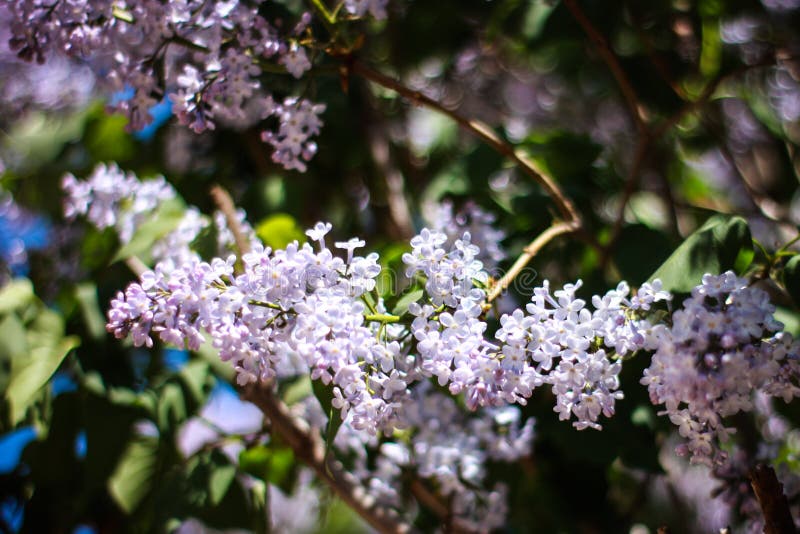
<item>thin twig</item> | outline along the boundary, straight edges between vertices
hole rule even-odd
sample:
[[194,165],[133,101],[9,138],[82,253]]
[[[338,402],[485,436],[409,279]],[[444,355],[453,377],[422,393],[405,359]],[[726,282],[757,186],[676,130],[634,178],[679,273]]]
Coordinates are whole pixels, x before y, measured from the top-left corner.
[[451,533],[476,533],[482,531],[479,527],[471,522],[460,518],[454,517],[452,513],[428,488],[423,482],[418,479],[414,479],[410,484],[410,490],[418,502],[427,508],[437,516],[441,522],[444,528],[444,532]]
[[558,186],[538,165],[508,142],[504,140],[487,125],[479,121],[466,118],[419,91],[410,88],[391,77],[374,70],[358,60],[351,58],[349,65],[349,71],[379,85],[392,90],[415,103],[432,109],[448,117],[479,138],[500,154],[512,160],[522,171],[541,185],[555,202],[560,213],[564,220],[572,222],[575,229],[580,225],[580,216],[569,198],[562,192]]
[[210,194],[218,209],[222,212],[225,217],[227,225],[234,237],[235,244],[240,256],[244,255],[250,251],[250,243],[243,233],[234,204],[229,193],[225,189],[218,185],[213,185],[210,191]]
[[135,256],[131,256],[124,260],[126,265],[137,277],[141,277],[149,268],[139,257]]
[[555,203],[564,221],[555,222],[531,242],[509,271],[494,285],[488,297],[489,303],[505,290],[519,273],[548,242],[558,236],[579,231],[582,226],[582,220],[573,203],[561,190],[557,184],[525,154],[503,139],[484,123],[464,117],[435,100],[418,91],[412,89],[392,78],[372,69],[359,61],[351,58],[349,65],[350,72],[357,74],[372,82],[394,91],[418,105],[423,105],[448,117],[480,139],[500,154],[510,159],[527,175],[542,186]]
[[774,470],[770,467],[759,463],[750,473],[751,484],[764,516],[764,534],[796,534],[795,526],[782,485],[778,480]]
[[523,252],[509,270],[493,286],[487,297],[487,302],[491,302],[499,296],[512,282],[533,257],[535,257],[542,248],[554,238],[561,235],[573,232],[577,229],[574,222],[559,222],[552,225],[538,236],[525,248]]
[[647,135],[647,126],[642,115],[640,101],[630,81],[622,68],[620,63],[604,36],[597,30],[581,9],[576,0],[564,0],[564,3],[580,26],[597,47],[597,51],[608,66],[621,91],[623,98],[626,103],[633,121],[640,134]]

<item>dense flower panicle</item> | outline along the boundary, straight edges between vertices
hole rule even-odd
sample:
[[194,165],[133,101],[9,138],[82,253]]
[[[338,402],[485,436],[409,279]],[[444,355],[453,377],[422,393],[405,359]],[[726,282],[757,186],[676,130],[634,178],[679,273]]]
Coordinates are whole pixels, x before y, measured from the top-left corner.
[[311,245],[292,243],[284,250],[272,251],[259,245],[243,256],[244,272],[238,275],[233,273],[234,255],[225,260],[217,258],[208,263],[195,259],[174,269],[158,266],[142,275],[140,283],[132,284],[111,303],[108,328],[117,337],[131,336],[135,345],[152,346],[154,335],[166,342],[196,350],[208,336],[222,358],[234,366],[239,384],[271,379],[289,356],[306,362],[312,378],[334,386],[334,403],[344,417],[351,413],[353,427],[374,433],[380,430],[388,432],[399,422],[397,397],[405,394],[408,382],[415,376],[408,374],[409,364],[389,329],[380,330],[380,323],[365,319],[365,304],[361,297],[375,288],[375,278],[380,271],[376,253],[363,257],[352,254],[358,240],[346,243],[348,262],[336,256],[324,244],[324,235],[330,227],[321,223],[308,233],[318,239],[319,251],[315,253]]
[[415,318],[411,326],[422,362],[420,368],[425,375],[436,377],[440,385],[447,385],[453,394],[464,393],[467,407],[496,406],[508,403],[525,404],[535,388],[549,383],[557,397],[556,410],[562,419],[578,418],[574,425],[578,428],[601,428],[597,421],[600,415],[613,416],[615,401],[623,396],[619,389],[620,361],[613,362],[605,351],[596,346],[595,338],[600,338],[620,356],[644,346],[652,326],[643,318],[653,303],[669,299],[669,294],[661,290],[660,281],[644,285],[636,296],[628,299],[629,289],[625,283],[603,297],[594,297],[596,310],[593,314],[575,294],[582,284],[568,284],[551,295],[548,281],[535,290],[526,312],[520,309],[501,317],[501,328],[496,332],[494,344],[485,339],[486,324],[482,318],[485,293],[474,284],[486,283],[488,276],[477,257],[480,249],[471,243],[468,232],[446,249],[447,237],[444,233],[425,229],[411,241],[412,251],[403,256],[409,277],[421,272],[425,278],[425,287],[430,303],[413,303],[408,310]]
[[[501,317],[501,327],[496,333],[496,338],[503,343],[497,386],[509,400],[524,402],[533,388],[548,383],[556,397],[555,410],[563,421],[577,417],[573,425],[578,429],[602,427],[597,422],[601,414],[609,417],[614,414],[615,401],[622,398],[618,376],[621,369],[621,357],[632,351],[645,346],[646,339],[643,333],[652,327],[642,316],[653,302],[669,299],[669,294],[660,290],[660,282],[643,285],[636,296],[628,299],[629,287],[623,283],[602,297],[592,297],[595,310],[591,313],[584,300],[575,296],[582,283],[568,284],[551,294],[549,284],[546,280],[542,287],[536,288],[525,313],[521,309]],[[596,340],[615,351],[609,355]]]
[[[86,61],[112,91],[123,92],[127,97],[114,99],[112,107],[128,116],[130,130],[139,130],[152,121],[150,109],[161,100],[168,99],[179,122],[197,133],[212,129],[219,123],[244,129],[273,116],[278,117],[278,132],[265,132],[265,140],[276,149],[275,161],[290,169],[302,170],[317,150],[310,138],[318,134],[321,123],[317,117],[325,107],[297,98],[288,98],[278,106],[262,80],[265,66],[284,68],[297,79],[312,67],[300,38],[312,19],[309,13],[304,13],[295,27],[286,32],[279,23],[273,24],[258,13],[258,8],[237,0],[183,0],[178,2],[140,1],[92,1],[46,2],[39,0],[14,0],[7,3],[11,30],[10,47],[23,59],[43,63],[52,56],[65,55]],[[385,1],[366,2],[355,9],[362,14],[368,9],[374,16],[385,16]],[[313,114],[313,121],[306,120],[309,113]]]
[[753,410],[753,394],[760,391],[789,401],[800,393],[797,383],[800,372],[800,346],[773,316],[775,308],[770,302],[767,293],[729,271],[718,276],[707,274],[671,318],[671,327],[657,330],[653,339],[655,354],[640,383],[648,386],[652,403],[665,405],[664,412],[678,428],[680,434],[686,441],[677,449],[680,454],[691,454],[691,461],[710,464],[726,462],[726,453],[718,447],[736,429],[726,426],[724,419],[739,412]]

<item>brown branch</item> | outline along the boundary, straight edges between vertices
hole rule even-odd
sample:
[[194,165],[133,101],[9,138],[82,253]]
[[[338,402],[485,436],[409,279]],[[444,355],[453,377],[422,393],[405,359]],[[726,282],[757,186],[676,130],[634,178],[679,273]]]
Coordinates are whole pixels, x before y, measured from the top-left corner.
[[368,144],[377,173],[382,177],[385,183],[385,194],[389,218],[395,238],[410,239],[414,234],[411,212],[405,196],[405,180],[402,172],[393,161],[390,142],[386,133],[387,129],[380,114],[373,114],[371,110],[377,106],[371,97],[369,106],[365,106],[363,111],[365,130],[365,134],[368,140]]
[[[362,486],[338,464],[327,461],[325,446],[319,435],[291,414],[285,404],[273,394],[274,381],[270,380],[237,388],[242,398],[256,405],[270,421],[272,431],[284,441],[293,451],[296,457],[310,467],[321,480],[328,484],[334,493],[369,524],[379,532],[387,534],[397,534],[411,532],[411,527],[400,519],[395,511],[378,505]],[[242,231],[230,194],[220,186],[214,185],[210,192],[213,200],[220,211],[225,215],[227,224],[234,236],[240,255],[249,252],[251,246]]]
[[469,521],[459,518],[453,516],[451,510],[438,499],[420,479],[413,479],[410,485],[410,490],[412,494],[418,502],[427,508],[437,516],[441,522],[443,527],[443,532],[455,534],[456,533],[470,534],[481,532],[481,528]]
[[339,463],[326,461],[325,447],[320,437],[291,414],[285,404],[274,395],[271,384],[249,384],[239,388],[242,398],[256,405],[271,422],[271,431],[277,435],[293,450],[296,457],[310,467],[318,477],[328,485],[335,494],[371,526],[379,532],[389,534],[396,534],[412,532],[411,526],[401,520],[395,511],[381,506],[366,491],[353,476],[346,472]]
[[564,220],[573,222],[574,228],[580,227],[580,217],[570,199],[562,192],[558,186],[537,164],[498,135],[487,125],[479,121],[466,118],[419,91],[411,89],[395,79],[373,69],[358,60],[351,58],[349,64],[349,71],[379,85],[392,90],[415,103],[432,109],[448,117],[473,134],[500,154],[512,160],[522,171],[541,185],[555,202],[560,213]]
[[637,188],[641,172],[652,141],[651,137],[647,136],[641,138],[637,145],[633,161],[627,177],[617,216],[614,223],[609,241],[603,248],[600,261],[601,266],[606,267],[621,232],[624,220],[625,211],[630,200]]
[[538,236],[525,248],[523,252],[509,270],[505,273],[501,279],[494,283],[487,297],[487,302],[491,302],[499,296],[508,287],[527,264],[531,260],[535,257],[542,248],[554,238],[561,235],[574,232],[577,228],[574,222],[559,222],[552,225]]
[[250,251],[250,244],[243,232],[240,225],[234,204],[229,193],[225,189],[218,185],[213,185],[210,191],[210,194],[218,209],[222,212],[225,217],[227,225],[234,237],[234,240],[240,256]]
[[769,466],[762,464],[758,464],[750,472],[751,485],[761,508],[764,518],[764,534],[794,534],[796,531],[793,519],[790,512],[788,502],[783,492],[783,486],[778,480],[774,470]]
[[489,126],[479,121],[466,118],[435,100],[402,84],[402,83],[371,68],[359,61],[351,58],[349,65],[350,71],[372,82],[394,91],[415,103],[432,109],[448,117],[480,139],[500,154],[510,159],[527,175],[542,186],[555,203],[564,221],[554,223],[528,245],[509,271],[494,285],[488,296],[489,303],[504,291],[518,274],[549,241],[558,236],[579,231],[582,226],[582,220],[571,200],[564,194],[555,182],[537,164],[521,151],[495,133]]
[[640,134],[647,135],[648,128],[643,118],[639,99],[630,81],[622,68],[618,58],[609,45],[606,39],[594,26],[581,9],[576,0],[564,0],[564,3],[580,26],[596,46],[598,52],[609,68],[618,85],[629,110],[629,112],[637,130]]
[[150,270],[148,266],[137,256],[132,256],[124,260],[126,265],[137,277],[141,277],[146,271]]

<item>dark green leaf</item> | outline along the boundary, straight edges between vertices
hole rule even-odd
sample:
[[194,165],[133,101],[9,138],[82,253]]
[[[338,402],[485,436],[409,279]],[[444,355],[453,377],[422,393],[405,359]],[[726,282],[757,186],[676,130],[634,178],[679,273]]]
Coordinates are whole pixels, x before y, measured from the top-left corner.
[[79,306],[84,323],[90,336],[95,340],[102,339],[106,334],[105,326],[106,322],[99,305],[97,295],[97,289],[95,284],[90,282],[85,282],[75,286],[75,297]]
[[650,280],[660,278],[666,290],[687,293],[700,282],[703,275],[707,273],[718,274],[730,269],[734,269],[743,250],[752,250],[752,241],[749,229],[743,218],[714,215],[702,227],[689,236],[657,270],[651,275]]
[[312,380],[312,387],[314,394],[319,401],[322,407],[324,412],[329,418],[325,439],[326,445],[326,454],[331,448],[336,435],[343,422],[341,413],[333,407],[332,402],[334,397],[332,384],[325,385],[319,380]]
[[792,257],[786,264],[783,271],[783,282],[788,292],[797,306],[800,306],[800,254]]
[[647,280],[648,275],[658,268],[668,255],[670,248],[670,242],[662,233],[641,224],[624,227],[620,233],[614,252],[614,262],[620,272],[622,278],[632,283],[637,284]]
[[[70,350],[79,345],[79,339],[75,337],[69,337],[57,339],[61,334],[57,332],[50,332],[48,337],[42,334],[34,335],[29,331],[28,338],[28,350],[20,354],[15,354],[12,363],[10,382],[6,393],[11,409],[11,420],[13,425],[22,420],[27,409],[35,399],[38,393],[48,382]],[[52,317],[59,317],[55,313],[48,310],[43,310],[37,319],[49,324]],[[59,331],[63,332],[63,325]]]
[[253,476],[286,490],[290,489],[291,475],[295,465],[295,458],[292,449],[284,447],[278,448],[265,445],[259,445],[243,450],[239,456],[239,466],[241,470]]
[[131,514],[151,491],[157,474],[158,458],[158,438],[146,436],[137,436],[128,446],[108,482],[108,489],[111,495],[125,513]]

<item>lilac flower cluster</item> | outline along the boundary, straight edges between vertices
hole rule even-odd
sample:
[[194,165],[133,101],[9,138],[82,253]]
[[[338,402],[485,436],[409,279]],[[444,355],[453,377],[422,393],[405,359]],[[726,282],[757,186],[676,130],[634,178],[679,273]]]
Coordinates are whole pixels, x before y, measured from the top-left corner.
[[[124,172],[115,164],[99,164],[87,180],[80,180],[71,174],[64,175],[62,186],[66,193],[65,214],[68,218],[83,216],[98,229],[114,228],[123,244],[130,242],[143,223],[152,217],[153,212],[162,206],[165,202],[177,199],[177,192],[160,176],[150,180],[140,180],[133,172]],[[192,248],[193,243],[209,224],[208,219],[196,207],[188,207],[175,228],[155,242],[151,249],[151,255],[163,271],[170,272],[179,266],[201,259]],[[217,234],[217,251],[219,256],[228,256],[234,249],[234,236],[228,227],[223,214],[217,210],[212,218]],[[253,246],[258,242],[254,230],[245,220],[246,216],[243,210],[237,210],[239,228]]]
[[484,210],[472,201],[468,202],[456,211],[452,202],[447,200],[440,203],[432,203],[425,206],[424,215],[430,229],[444,233],[448,239],[447,244],[450,245],[462,236],[466,230],[470,233],[472,243],[479,247],[480,251],[478,258],[484,265],[487,270],[491,270],[507,256],[500,246],[501,241],[505,238],[505,233],[494,226],[496,219],[493,214]]
[[725,418],[740,412],[753,410],[753,394],[760,391],[789,401],[800,393],[797,382],[800,371],[800,346],[773,316],[775,309],[765,291],[748,285],[748,281],[729,271],[718,276],[707,274],[671,318],[671,327],[661,326],[654,329],[652,337],[655,353],[640,383],[647,385],[653,404],[665,404],[664,414],[668,415],[686,441],[677,448],[679,454],[691,454],[692,461],[711,465],[725,463],[728,454],[718,447],[736,430],[726,425]]
[[[115,99],[114,108],[129,117],[129,129],[138,130],[151,122],[150,107],[168,97],[179,121],[196,132],[213,129],[218,122],[244,129],[273,115],[280,123],[278,132],[265,132],[265,140],[276,148],[275,161],[287,167],[301,170],[317,149],[309,137],[317,134],[321,123],[318,116],[325,108],[300,98],[287,98],[277,105],[263,81],[263,71],[285,71],[297,79],[312,67],[303,39],[311,20],[310,13],[304,13],[295,27],[283,28],[279,22],[273,24],[258,13],[258,8],[237,0],[184,0],[166,3],[155,1],[68,1],[15,0],[8,3],[11,30],[10,45],[22,59],[42,62],[60,54],[86,60],[115,91],[129,93],[131,97]],[[354,3],[350,8],[362,15],[367,9],[374,14],[381,15],[384,1]]]
[[485,283],[488,277],[477,259],[478,247],[470,243],[470,234],[466,233],[447,251],[442,247],[448,239],[444,233],[425,230],[411,241],[412,252],[404,255],[408,277],[421,272],[426,277],[425,288],[431,303],[411,305],[408,311],[416,317],[411,326],[422,361],[419,369],[427,376],[434,376],[454,394],[465,392],[467,407],[492,406],[513,403],[525,404],[535,388],[549,383],[557,397],[556,410],[562,419],[577,417],[576,428],[600,428],[596,421],[601,413],[613,416],[615,400],[620,398],[618,375],[622,364],[613,361],[594,339],[599,338],[609,347],[615,349],[617,358],[646,345],[647,334],[653,326],[643,317],[654,302],[670,299],[669,293],[660,290],[660,282],[643,285],[636,297],[628,299],[629,288],[624,283],[603,297],[594,297],[595,313],[590,312],[576,295],[581,283],[567,285],[551,295],[548,282],[535,290],[526,313],[519,309],[501,317],[501,327],[495,334],[497,345],[484,338],[486,324],[482,318],[485,293],[474,285]]
[[71,174],[65,175],[62,181],[62,187],[67,194],[65,206],[65,214],[69,219],[79,215],[84,216],[95,226],[100,229],[112,227],[116,230],[122,243],[126,243],[131,240],[136,230],[146,219],[151,212],[163,202],[177,197],[175,191],[161,175],[152,180],[141,181],[132,173],[123,171],[114,163],[108,165],[102,164],[98,165],[87,180],[81,181]]
[[487,461],[514,462],[530,454],[534,435],[532,418],[522,423],[520,409],[512,406],[488,409],[475,416],[467,416],[450,397],[435,391],[429,382],[422,382],[413,387],[406,402],[404,439],[394,439],[370,444],[378,451],[370,469],[365,445],[370,443],[368,436],[354,430],[346,420],[333,445],[343,454],[355,458],[352,473],[368,487],[372,496],[385,505],[404,509],[401,492],[403,471],[411,471],[432,483],[441,499],[451,503],[454,516],[473,525],[480,531],[490,531],[504,524],[507,511],[504,487],[500,483],[491,489],[486,489],[486,465]]
[[[375,279],[380,271],[377,253],[362,257],[353,254],[364,242],[355,238],[335,246],[346,251],[346,261],[338,257],[325,245],[325,236],[331,229],[330,224],[319,223],[306,234],[320,245],[317,253],[309,244],[292,243],[284,250],[273,251],[259,245],[243,256],[244,273],[234,274],[234,255],[225,260],[216,258],[209,263],[193,260],[170,271],[159,266],[141,276],[141,283],[132,284],[112,302],[107,329],[120,338],[130,335],[137,346],[152,346],[154,333],[163,341],[196,350],[205,340],[203,332],[207,333],[222,359],[233,363],[240,384],[273,378],[285,354],[296,354],[306,363],[312,378],[334,386],[334,404],[344,417],[351,413],[353,427],[374,433],[379,430],[388,432],[395,427],[398,419],[396,398],[406,394],[409,360],[383,321],[380,301],[373,305],[366,297],[375,287]],[[374,314],[367,313],[369,305],[376,308]]]

